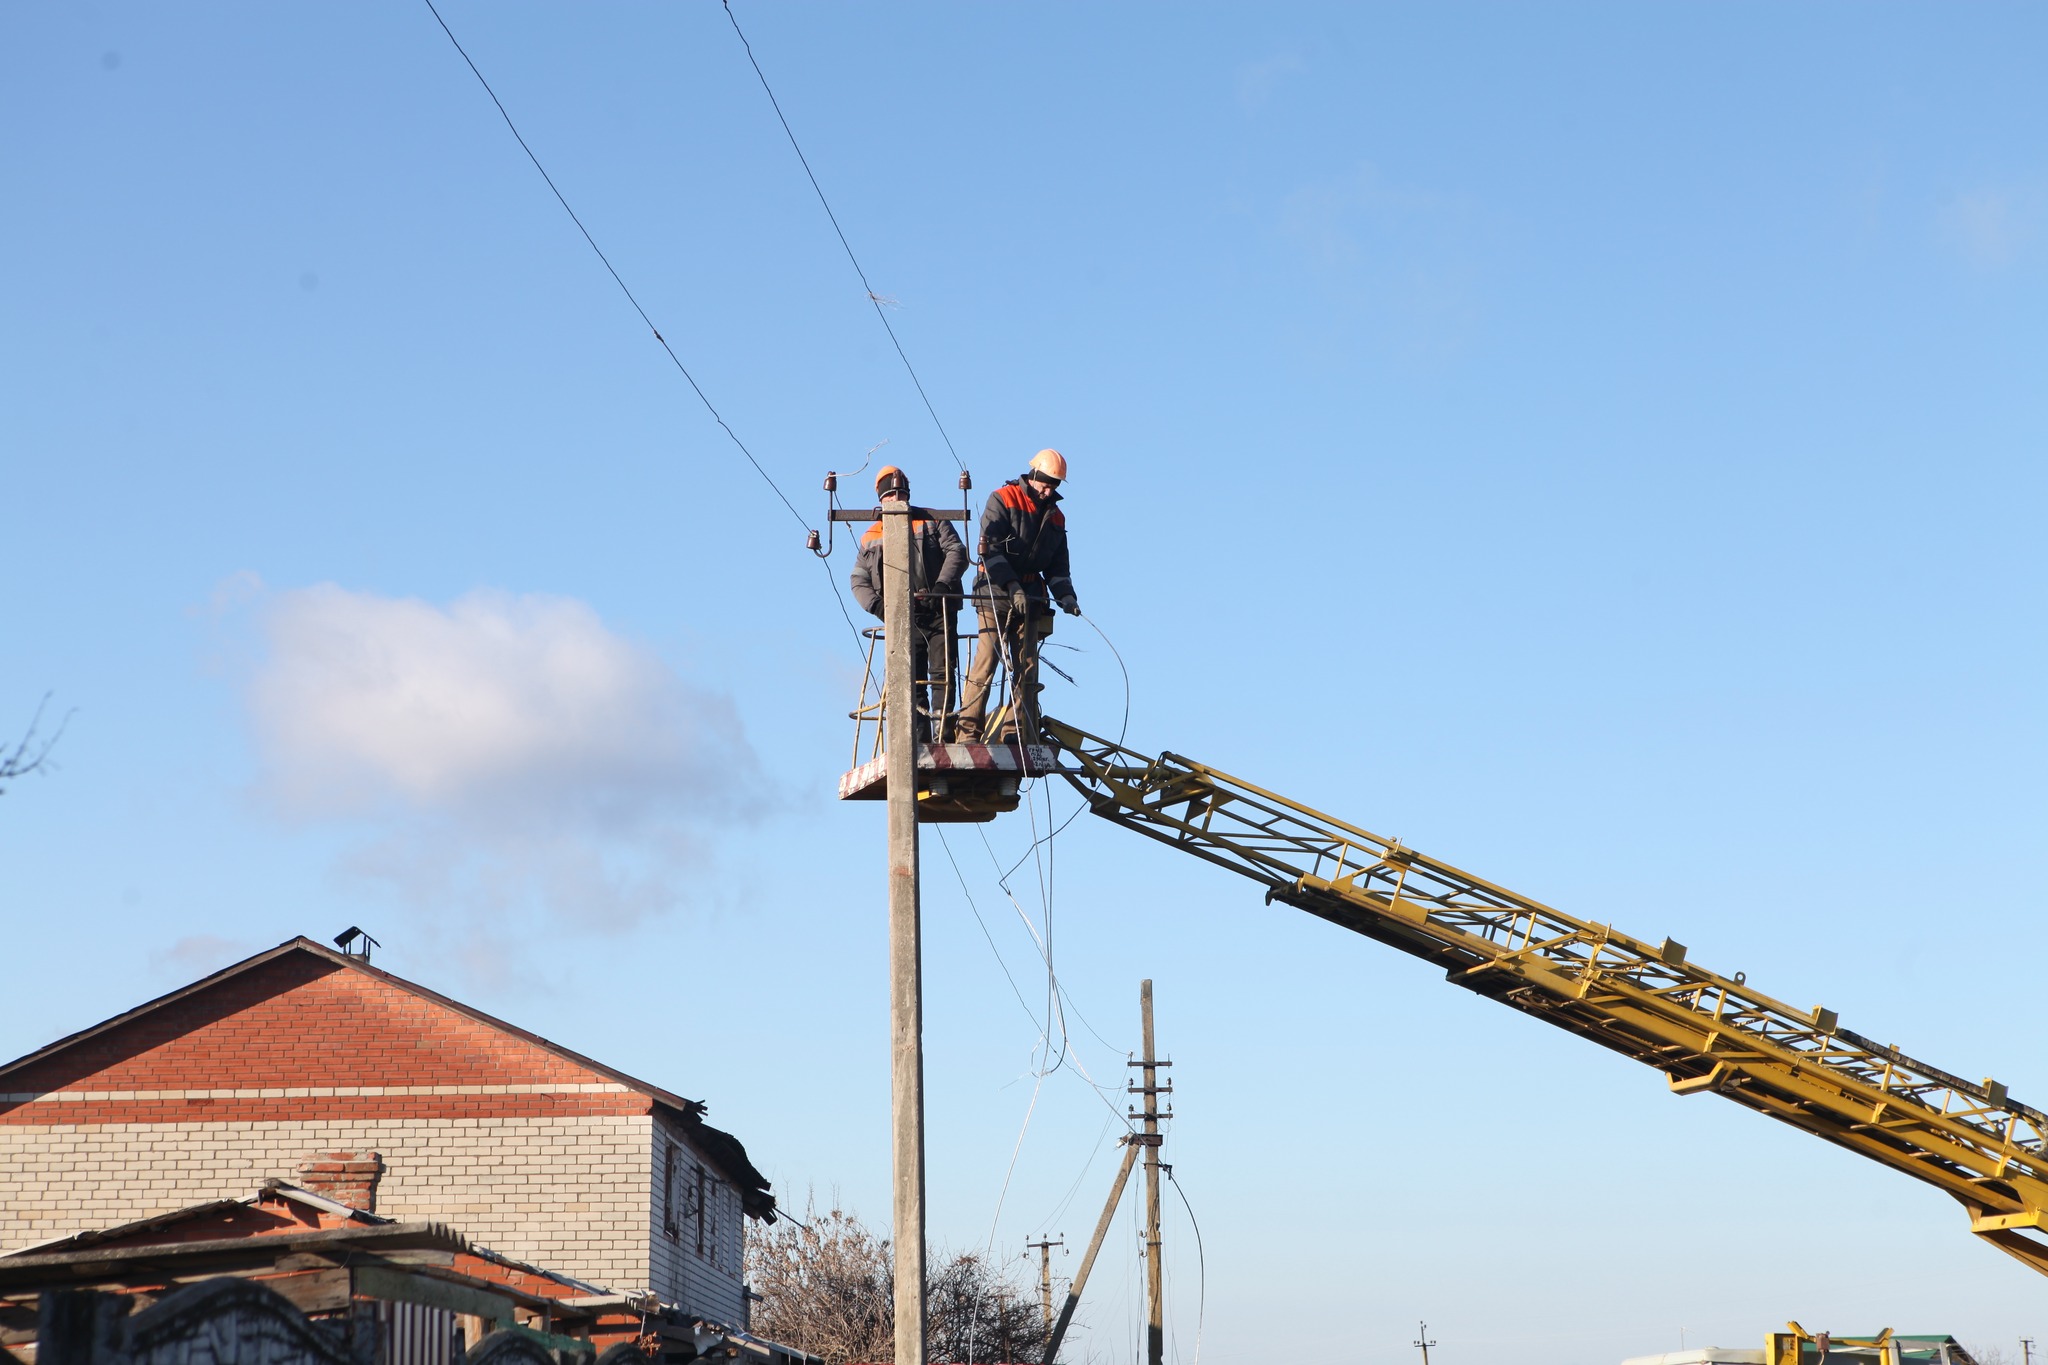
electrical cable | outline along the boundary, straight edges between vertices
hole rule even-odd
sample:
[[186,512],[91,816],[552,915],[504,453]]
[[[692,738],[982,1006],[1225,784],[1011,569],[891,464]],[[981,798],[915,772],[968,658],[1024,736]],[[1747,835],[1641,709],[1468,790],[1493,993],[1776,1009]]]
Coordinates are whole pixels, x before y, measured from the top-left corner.
[[[1109,649],[1118,664],[1124,682],[1124,710],[1117,743],[1121,748],[1127,736],[1131,705],[1131,687],[1128,669],[1112,641],[1095,621],[1084,614],[1079,614],[1095,631]],[[1073,814],[1063,821],[1044,838],[1047,842],[1067,828],[1088,806],[1078,805]],[[1024,859],[1035,855],[1039,841],[1035,839],[1032,847],[1001,875],[1004,880],[1022,866]]]
[[[1108,1095],[1115,1088],[1096,1082],[1072,1047],[1072,1041],[1065,1028],[1064,1012],[1056,1003],[1041,1034],[1049,1040],[1052,1026],[1056,1021],[1063,1036],[1059,1062],[1047,1068],[1047,1073],[1069,1063],[1115,1117],[1129,1128],[1130,1119],[1109,1102]],[[1011,904],[1018,918],[1037,945],[1042,958],[1047,954],[1045,942],[1001,874],[1002,868],[987,840],[986,834],[977,827],[977,833],[998,875],[998,884]],[[1057,974],[1048,960],[1048,969],[1056,989],[1055,1001],[1071,1004],[1071,996],[1058,981]],[[1088,1029],[1100,1039],[1102,1035],[1090,1024]],[[1105,1046],[1114,1046],[1104,1039]]]
[[[1057,981],[1053,969],[1053,940],[1051,896],[1044,861],[1034,856],[1041,903],[1041,923],[1047,979],[1046,985],[1047,1017],[1049,1021],[1056,1015],[1058,1003]],[[1035,855],[1040,843],[1037,837],[1036,805],[1027,795],[1023,803],[1029,816],[1034,837],[1032,848]],[[1061,1025],[1061,1062],[1063,1062],[1069,1045],[1063,1019]],[[1049,802],[1050,792],[1048,787],[1047,796]]]
[[993,1246],[1000,1217],[1021,1148],[1031,1122],[1047,1072],[1040,1072],[1034,1085],[1034,1090],[1018,1134],[999,1194],[991,1224],[987,1247],[988,1254],[992,1254]]
[[861,638],[859,628],[852,619],[837,577],[833,574],[829,559],[818,555],[818,561],[825,572],[842,615],[852,635],[856,653],[862,653],[860,642]]
[[806,532],[813,529],[717,409],[654,323],[519,131],[500,99],[431,0],[422,0],[494,104],[507,127],[564,210],[679,373],[684,378],[712,418]]
[[818,181],[753,51],[751,44],[737,22],[729,0],[723,0],[725,13],[747,56],[808,179],[893,346],[957,466],[964,473],[965,468],[922,383],[887,317],[882,298],[872,287]]
[[[951,851],[942,826],[934,826],[943,848],[960,884],[971,911],[982,931],[1020,1006],[1034,1025],[1039,1022],[1022,995],[1021,990],[993,938],[992,934],[981,915],[955,858]],[[1041,1029],[1041,1040],[1046,1035]]]
[[1037,1226],[1049,1229],[1057,1223],[1076,1197],[1101,1150],[1102,1145],[1114,1125],[1114,1114],[1106,1120],[1095,1143],[1075,1180],[1061,1200],[1047,1217],[1039,1222]]
[[1183,1190],[1169,1165],[1166,1171],[1167,1176],[1186,1209],[1195,1237],[1198,1254],[1198,1316],[1196,1338],[1192,1365],[1199,1365],[1202,1337],[1206,1308],[1206,1257],[1198,1221]]
[[1107,635],[1094,620],[1083,613],[1077,613],[1093,628],[1109,649],[1116,660],[1123,677],[1124,687],[1124,712],[1122,725],[1119,732],[1118,747],[1122,747],[1127,732],[1131,706],[1131,689],[1129,672],[1119,652]]

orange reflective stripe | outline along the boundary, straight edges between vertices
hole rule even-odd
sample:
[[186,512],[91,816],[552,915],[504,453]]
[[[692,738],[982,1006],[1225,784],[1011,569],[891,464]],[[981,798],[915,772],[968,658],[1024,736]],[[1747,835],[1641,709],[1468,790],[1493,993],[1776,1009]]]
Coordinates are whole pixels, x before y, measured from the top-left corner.
[[[862,544],[881,538],[883,534],[883,524],[879,519],[869,525],[862,535],[861,540]],[[913,535],[922,534],[930,523],[920,519],[913,519],[911,524]]]

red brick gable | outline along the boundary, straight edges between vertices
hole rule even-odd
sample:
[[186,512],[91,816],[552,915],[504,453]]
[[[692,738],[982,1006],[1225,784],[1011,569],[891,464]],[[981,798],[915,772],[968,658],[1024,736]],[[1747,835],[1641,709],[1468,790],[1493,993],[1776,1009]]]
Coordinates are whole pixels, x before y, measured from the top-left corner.
[[645,1115],[665,1111],[743,1193],[751,1213],[772,1218],[773,1198],[737,1140],[701,1123],[702,1106],[305,938],[298,938],[0,1068],[0,1126],[24,1126],[410,1119],[453,1119]]
[[[458,1117],[649,1113],[654,1098],[537,1044],[345,963],[304,951],[284,953],[130,1016],[0,1074],[0,1122],[155,1122],[398,1117]],[[23,1103],[19,1095],[61,1096],[79,1092],[79,1101]]]
[[612,1078],[379,979],[307,954],[288,954],[116,1026],[6,1076],[6,1091],[148,1091],[222,1088],[478,1086],[483,1085],[604,1085]]

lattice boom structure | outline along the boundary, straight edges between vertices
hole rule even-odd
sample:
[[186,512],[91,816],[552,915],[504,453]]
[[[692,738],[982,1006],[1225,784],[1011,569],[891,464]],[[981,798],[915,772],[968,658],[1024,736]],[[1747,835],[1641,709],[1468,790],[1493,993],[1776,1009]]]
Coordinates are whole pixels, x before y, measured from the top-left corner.
[[1716,1093],[1943,1189],[1966,1205],[1974,1232],[2043,1274],[2048,1268],[2048,1115],[2011,1099],[1998,1082],[1971,1083],[1842,1028],[1829,1009],[1803,1011],[1686,961],[1686,949],[1671,940],[1655,945],[1551,908],[1384,838],[1175,754],[1150,758],[1049,719],[1045,736],[1065,750],[1060,770],[1102,817],[1261,882],[1270,901],[1281,901],[1443,967],[1449,980],[1664,1071],[1674,1093]]

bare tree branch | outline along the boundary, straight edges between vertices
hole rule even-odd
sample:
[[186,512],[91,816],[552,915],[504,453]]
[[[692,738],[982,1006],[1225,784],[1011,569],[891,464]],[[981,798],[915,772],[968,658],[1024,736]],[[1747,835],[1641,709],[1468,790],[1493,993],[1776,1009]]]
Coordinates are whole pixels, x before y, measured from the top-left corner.
[[[755,1333],[824,1358],[828,1365],[893,1361],[893,1259],[889,1242],[839,1207],[820,1214],[811,1202],[802,1225],[790,1219],[747,1237],[748,1286],[761,1296],[751,1322]],[[1037,1360],[1044,1350],[1044,1326],[1035,1293],[1010,1282],[1002,1268],[971,1252],[939,1257],[928,1283],[927,1357],[935,1364]]]
[[[59,722],[55,731],[46,738],[40,738],[39,733],[53,693],[46,693],[39,703],[27,730],[10,751],[0,747],[0,784],[6,783],[29,774],[54,770],[55,765],[49,762],[49,755],[63,735],[75,710],[68,710]],[[0,785],[0,795],[5,793],[6,786]]]

